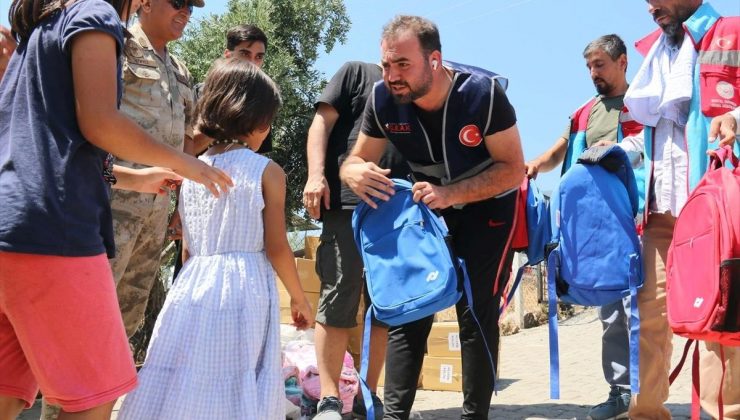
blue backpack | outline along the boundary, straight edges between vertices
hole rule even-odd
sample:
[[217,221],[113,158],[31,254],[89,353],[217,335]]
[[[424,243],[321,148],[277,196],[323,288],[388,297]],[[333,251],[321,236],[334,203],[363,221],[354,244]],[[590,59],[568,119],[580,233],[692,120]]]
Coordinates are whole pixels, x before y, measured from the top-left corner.
[[367,286],[376,319],[391,326],[400,325],[426,317],[457,303],[462,295],[462,284],[458,281],[457,266],[445,241],[448,235],[447,228],[437,216],[424,203],[414,203],[410,182],[394,178],[395,194],[388,202],[378,201],[378,208],[374,209],[364,203],[359,204],[353,214],[352,223],[356,242],[364,263]]
[[[471,311],[473,306],[469,281],[464,262],[453,255],[448,245],[448,230],[442,220],[424,204],[413,202],[412,184],[407,180],[393,179],[396,193],[387,201],[373,199],[378,206],[376,210],[363,202],[356,207],[352,219],[355,240],[364,263],[366,284],[371,300],[365,320],[361,366],[362,389],[368,418],[374,418],[370,391],[366,385],[372,313],[380,321],[392,326],[401,325],[424,318],[455,304],[460,300],[464,286]],[[493,359],[489,348],[489,362],[493,370]]]
[[559,369],[557,331],[557,297],[564,302],[587,306],[602,306],[616,301],[631,295],[630,333],[630,366],[631,388],[634,394],[639,393],[639,316],[637,308],[637,289],[642,286],[643,279],[640,244],[635,225],[639,201],[635,177],[627,155],[618,145],[588,148],[563,176],[551,199],[552,235],[547,267],[548,283],[551,373],[551,399],[559,399]]
[[526,197],[521,197],[517,205],[524,208],[516,211],[515,230],[515,236],[526,236],[522,238],[518,238],[519,244],[514,245],[515,250],[525,252],[528,261],[521,265],[516,274],[515,279],[503,300],[500,309],[500,315],[505,311],[512,299],[522,279],[527,266],[535,266],[543,261],[545,257],[545,250],[551,238],[550,204],[533,179],[525,179],[520,189],[520,194],[526,193]]

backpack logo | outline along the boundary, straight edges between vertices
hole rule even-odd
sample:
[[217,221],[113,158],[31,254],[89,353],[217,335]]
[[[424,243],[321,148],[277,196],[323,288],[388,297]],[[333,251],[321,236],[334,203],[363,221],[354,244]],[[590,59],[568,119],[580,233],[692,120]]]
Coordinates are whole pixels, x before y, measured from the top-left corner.
[[704,301],[704,299],[698,296],[694,302],[693,307],[698,309],[699,308],[700,308]]
[[481,144],[483,138],[479,129],[476,125],[472,124],[468,124],[462,128],[459,134],[459,139],[461,143],[465,146],[470,147],[475,147]]
[[439,271],[434,271],[429,273],[426,279],[427,282],[431,282],[437,280],[439,276]]

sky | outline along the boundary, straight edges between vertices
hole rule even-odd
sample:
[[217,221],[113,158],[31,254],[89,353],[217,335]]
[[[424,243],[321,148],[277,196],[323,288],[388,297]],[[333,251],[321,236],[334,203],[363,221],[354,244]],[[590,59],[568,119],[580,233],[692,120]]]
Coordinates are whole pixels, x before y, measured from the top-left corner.
[[[525,159],[533,159],[549,148],[565,129],[570,114],[596,93],[588,73],[582,51],[590,41],[602,35],[615,33],[622,37],[628,47],[628,80],[632,79],[642,60],[633,47],[634,42],[657,28],[647,11],[647,3],[641,0],[345,0],[347,11],[352,24],[345,44],[336,46],[330,54],[322,54],[315,66],[329,78],[345,61],[356,60],[378,62],[380,57],[379,40],[383,25],[397,14],[413,14],[429,18],[439,26],[443,59],[480,66],[509,78],[508,96],[516,111]],[[199,19],[209,14],[220,14],[226,11],[226,0],[207,0],[204,9],[196,8],[192,19]],[[723,15],[740,15],[740,0],[712,0],[711,4]],[[538,176],[540,189],[551,190],[556,185],[559,170]],[[0,24],[7,25],[7,12],[11,0],[0,0]]]

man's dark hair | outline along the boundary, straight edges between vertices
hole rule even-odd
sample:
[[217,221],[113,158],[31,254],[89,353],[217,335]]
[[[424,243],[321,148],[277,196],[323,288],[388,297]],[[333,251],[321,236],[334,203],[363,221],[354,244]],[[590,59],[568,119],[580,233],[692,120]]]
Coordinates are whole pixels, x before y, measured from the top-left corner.
[[268,76],[252,63],[232,57],[216,60],[207,74],[202,93],[196,108],[196,113],[200,132],[216,140],[227,140],[251,133],[258,129],[265,129],[271,124],[282,102],[278,87]]
[[627,51],[625,44],[619,36],[615,34],[608,34],[600,37],[594,40],[587,45],[583,52],[584,58],[588,58],[590,54],[599,49],[604,51],[613,60],[617,60],[622,54],[626,55]]
[[441,45],[439,33],[437,26],[431,21],[423,17],[406,15],[396,15],[389,23],[384,26],[381,38],[386,39],[393,38],[408,30],[416,35],[423,51],[424,55],[428,57],[432,52],[436,50],[441,52]]
[[231,51],[232,51],[240,44],[244,42],[262,42],[267,50],[268,42],[267,37],[263,31],[257,26],[248,24],[243,24],[232,28],[228,31],[226,37],[227,41],[226,48]]

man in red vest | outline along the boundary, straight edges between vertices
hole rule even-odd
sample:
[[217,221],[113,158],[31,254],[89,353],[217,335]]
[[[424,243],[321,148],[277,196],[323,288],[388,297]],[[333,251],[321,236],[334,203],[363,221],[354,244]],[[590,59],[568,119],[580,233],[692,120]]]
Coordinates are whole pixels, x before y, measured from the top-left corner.
[[[664,405],[669,393],[668,373],[672,351],[672,334],[666,318],[666,260],[676,220],[690,193],[707,169],[707,151],[718,147],[715,138],[722,131],[721,145],[734,143],[740,101],[739,54],[740,19],[736,17],[721,17],[710,5],[699,0],[648,0],[648,11],[660,28],[635,45],[646,58],[623,99],[633,118],[646,126],[642,134],[624,139],[620,144],[624,149],[645,153],[646,185],[643,244],[644,284],[637,297],[641,319],[640,358],[640,394],[634,397],[628,414],[631,419],[670,419],[672,414]],[[707,342],[707,352],[702,356],[700,394],[702,407],[714,417],[719,417],[718,398],[721,387],[725,418],[740,418],[740,352],[737,347],[724,347],[725,364],[724,385],[720,384],[722,376],[719,345]],[[707,74],[707,66],[720,67],[723,71]]]

